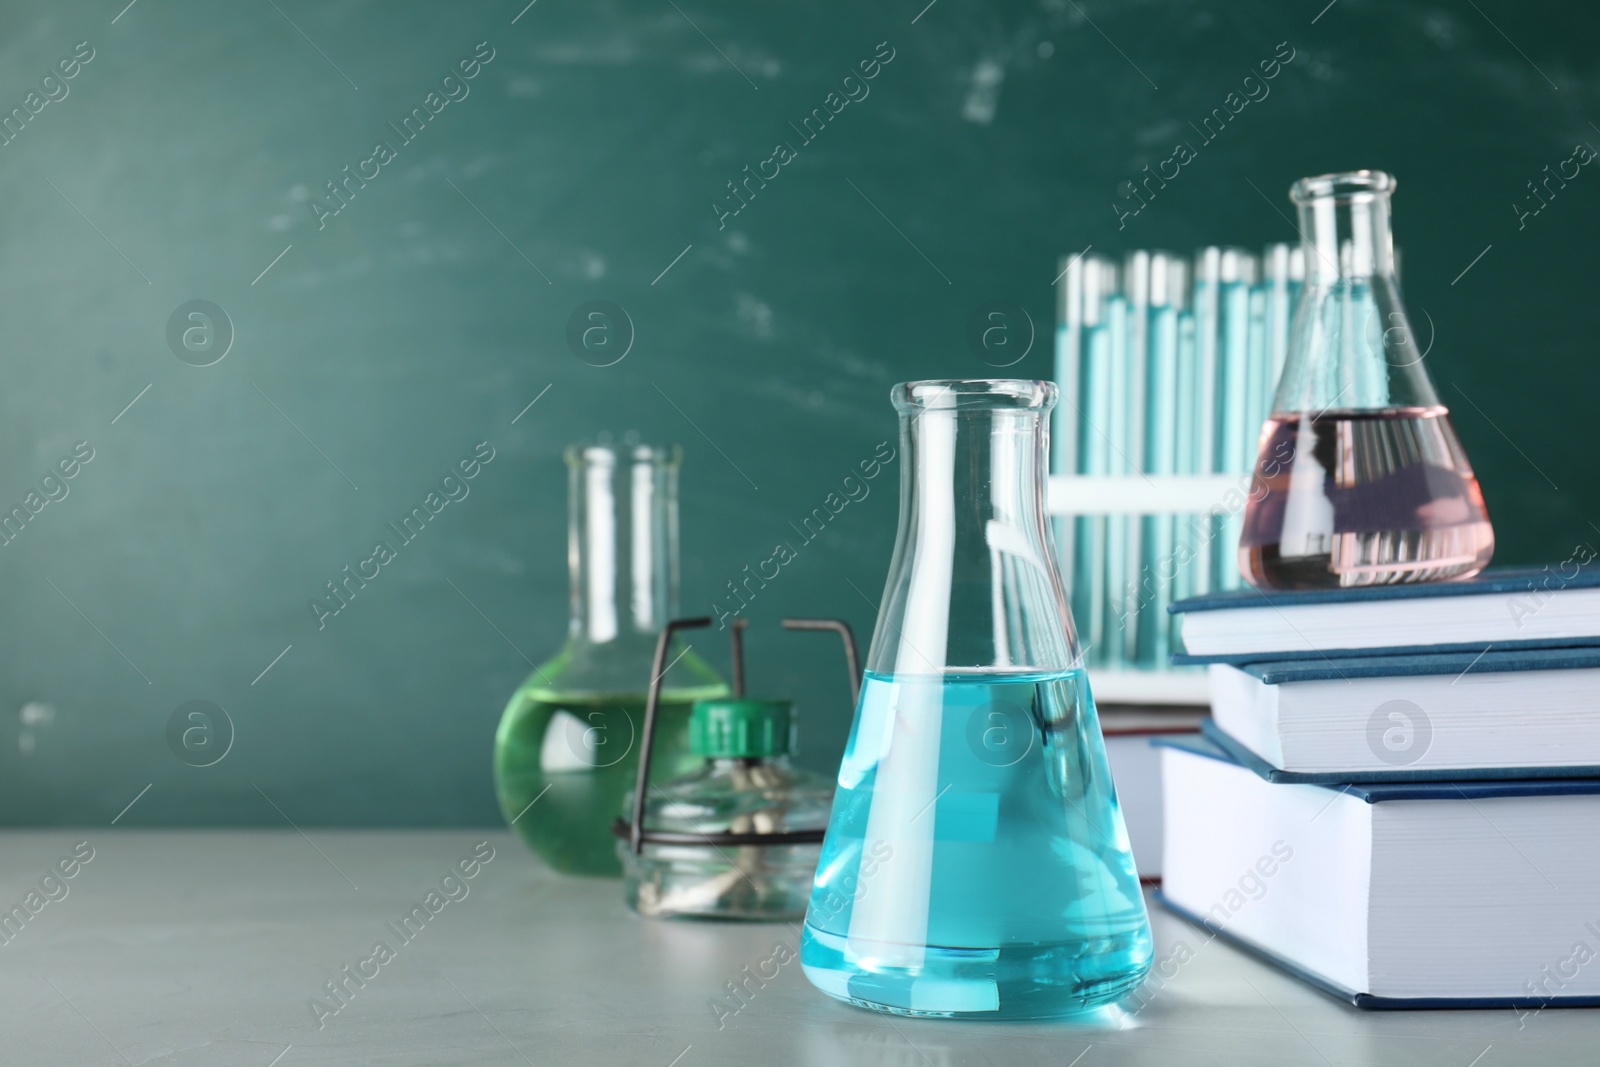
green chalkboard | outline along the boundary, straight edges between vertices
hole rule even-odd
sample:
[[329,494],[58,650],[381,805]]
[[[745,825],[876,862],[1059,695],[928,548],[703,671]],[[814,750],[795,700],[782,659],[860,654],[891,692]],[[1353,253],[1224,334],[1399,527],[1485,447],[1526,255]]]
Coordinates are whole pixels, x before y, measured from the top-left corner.
[[[1595,130],[1594,12],[1483,4],[1045,2],[735,3],[713,0],[437,4],[288,0],[258,4],[25,0],[0,9],[0,187],[8,209],[0,247],[6,378],[0,397],[0,509],[13,517],[0,549],[0,821],[11,824],[458,824],[496,821],[488,770],[492,733],[506,695],[565,632],[564,444],[608,433],[683,444],[683,606],[700,612],[896,431],[887,389],[899,379],[995,374],[962,338],[973,311],[993,299],[1021,303],[1042,327],[1036,349],[1006,374],[1048,377],[1057,257],[1091,245],[1102,253],[1292,239],[1284,191],[1298,175],[1366,166],[1392,171],[1409,302],[1438,329],[1430,367],[1482,478],[1505,562],[1565,558],[1600,511],[1582,437],[1595,387],[1593,269],[1600,177],[1585,169],[1530,208],[1529,191]],[[750,604],[752,688],[800,701],[805,761],[822,769],[838,760],[851,709],[833,646],[776,630],[782,615],[844,615],[868,638],[897,515],[891,468]],[[1136,217],[1118,212],[1118,187],[1173,152],[1260,64],[1287,49],[1294,57]],[[335,615],[311,604],[435,489],[452,499]],[[192,700],[224,708],[234,736],[218,763],[191,767],[172,755],[168,724]],[[632,345],[617,362],[568,345],[569,320],[591,300],[625,309]],[[453,492],[443,479],[477,456],[478,474]]]

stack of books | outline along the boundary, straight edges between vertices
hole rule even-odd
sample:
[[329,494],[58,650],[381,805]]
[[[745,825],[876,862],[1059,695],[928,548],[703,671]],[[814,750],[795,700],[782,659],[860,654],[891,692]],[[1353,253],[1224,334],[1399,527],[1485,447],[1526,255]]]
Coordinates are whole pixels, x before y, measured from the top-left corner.
[[1160,739],[1165,821],[1162,901],[1174,911],[1362,1008],[1600,1005],[1600,571],[1568,563],[1535,570],[1491,570],[1470,581],[1307,592],[1234,591],[1175,603],[1186,651],[1176,661],[1210,664],[1213,718],[1197,737]]

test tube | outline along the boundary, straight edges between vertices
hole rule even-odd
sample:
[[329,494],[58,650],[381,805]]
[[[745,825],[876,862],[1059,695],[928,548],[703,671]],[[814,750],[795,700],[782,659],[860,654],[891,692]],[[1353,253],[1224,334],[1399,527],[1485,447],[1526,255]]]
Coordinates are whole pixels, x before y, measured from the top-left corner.
[[[1068,276],[1077,278],[1071,309],[1076,317],[1068,326],[1078,332],[1077,408],[1074,413],[1075,473],[1089,475],[1110,473],[1109,441],[1104,428],[1111,397],[1114,356],[1109,309],[1117,284],[1117,267],[1105,257],[1079,257]],[[1073,518],[1072,612],[1080,627],[1087,660],[1098,663],[1103,658],[1106,587],[1106,544],[1105,517],[1081,516]]]
[[[1109,359],[1108,392],[1099,428],[1106,438],[1105,473],[1119,475],[1134,474],[1129,465],[1131,406],[1129,371],[1130,358],[1129,347],[1130,304],[1123,292],[1115,292],[1106,302]],[[1128,635],[1118,614],[1126,586],[1130,564],[1128,549],[1128,515],[1105,516],[1105,590],[1101,605],[1104,616],[1100,634],[1106,664],[1122,664],[1126,657]]]
[[[1195,257],[1193,295],[1197,360],[1194,392],[1186,395],[1185,401],[1193,406],[1196,438],[1196,453],[1193,473],[1210,474],[1217,470],[1219,416],[1219,318],[1222,248],[1208,247],[1201,250]],[[1200,515],[1191,525],[1195,538],[1194,547],[1197,565],[1194,570],[1195,593],[1206,593],[1216,587],[1211,562],[1214,542],[1218,533],[1215,521],[1208,515]]]
[[[1120,397],[1113,396],[1113,418],[1110,430],[1117,449],[1112,458],[1114,474],[1135,475],[1144,470],[1147,381],[1147,354],[1149,339],[1149,304],[1152,258],[1148,250],[1129,253],[1123,264],[1120,302],[1126,309],[1125,343],[1116,380],[1122,391]],[[1111,661],[1126,663],[1137,661],[1137,628],[1140,609],[1142,523],[1138,516],[1111,516],[1108,521],[1108,591],[1106,635]]]
[[[1052,417],[1052,470],[1060,475],[1077,472],[1077,414],[1081,400],[1080,395],[1082,359],[1081,350],[1085,277],[1081,257],[1062,257],[1057,284],[1056,376],[1060,399]],[[1062,563],[1069,559],[1064,553]]]
[[1267,246],[1263,255],[1264,286],[1267,294],[1266,329],[1268,360],[1266,398],[1261,418],[1270,415],[1273,398],[1287,352],[1291,320],[1305,279],[1304,249],[1299,246],[1279,243]]
[[[1178,359],[1179,322],[1187,280],[1187,265],[1172,253],[1151,252],[1148,267],[1148,300],[1144,382],[1142,466],[1148,474],[1169,475],[1177,473],[1179,376]],[[1143,667],[1165,667],[1171,649],[1169,605],[1176,576],[1175,516],[1167,514],[1141,516],[1141,533],[1133,663]]]
[[[1218,258],[1217,294],[1218,366],[1217,451],[1214,468],[1217,472],[1243,475],[1254,464],[1254,444],[1261,426],[1253,405],[1252,372],[1248,342],[1250,289],[1257,279],[1258,265],[1251,253],[1238,249],[1223,249]],[[1210,555],[1214,589],[1236,589],[1243,583],[1237,568],[1237,546],[1243,527],[1242,507],[1220,516]]]
[[[1201,366],[1198,316],[1191,305],[1179,311],[1177,319],[1177,387],[1175,391],[1175,473],[1192,474],[1201,473],[1200,452],[1199,405],[1194,401],[1198,394]],[[1182,599],[1196,595],[1201,591],[1202,558],[1198,542],[1199,521],[1192,515],[1174,516],[1174,534],[1175,552],[1181,545],[1183,562],[1178,566],[1172,588],[1173,599]]]
[[1214,473],[1217,451],[1216,438],[1218,402],[1217,391],[1219,362],[1218,345],[1220,336],[1218,303],[1221,272],[1222,248],[1208,247],[1197,253],[1194,270],[1193,305],[1195,314],[1198,364],[1197,368],[1196,391],[1192,396],[1197,436],[1196,473]]
[[1224,249],[1219,256],[1216,288],[1218,401],[1216,412],[1218,431],[1216,446],[1215,470],[1228,473],[1248,469],[1251,457],[1247,456],[1253,428],[1248,425],[1253,411],[1250,405],[1250,364],[1248,346],[1249,314],[1249,289],[1256,279],[1257,267],[1254,257],[1239,249]]
[[[1055,337],[1056,381],[1061,396],[1052,416],[1051,469],[1054,474],[1069,475],[1077,472],[1077,426],[1080,401],[1082,297],[1083,278],[1077,257],[1062,257],[1057,278],[1057,321]],[[1067,590],[1075,588],[1074,555],[1075,523],[1070,516],[1052,518],[1058,561]]]
[[1253,447],[1258,447],[1259,429],[1266,415],[1266,407],[1270,400],[1269,390],[1271,390],[1268,310],[1270,298],[1270,280],[1262,279],[1249,287],[1246,389],[1244,408],[1245,426],[1256,429],[1256,436],[1251,443]]

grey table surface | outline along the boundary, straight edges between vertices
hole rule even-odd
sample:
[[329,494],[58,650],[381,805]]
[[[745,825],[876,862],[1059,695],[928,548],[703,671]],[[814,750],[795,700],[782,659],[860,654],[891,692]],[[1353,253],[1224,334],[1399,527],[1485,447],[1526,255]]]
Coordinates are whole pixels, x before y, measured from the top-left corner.
[[[779,972],[734,1013],[710,1007],[729,982],[796,947],[796,930],[786,926],[643,921],[623,908],[618,881],[563,878],[546,870],[507,833],[478,831],[160,831],[100,829],[0,832],[0,909],[20,908],[31,917],[0,928],[0,1063],[25,1064],[304,1067],[317,1064],[447,1065],[554,1064],[695,1067],[730,1064],[1049,1065],[1158,1064],[1392,1064],[1406,1067],[1592,1064],[1600,1060],[1600,1012],[1583,1010],[1363,1013],[1328,998],[1152,906],[1158,956],[1168,974],[1122,1005],[1072,1023],[969,1023],[891,1018],[837,1004],[810,988],[796,962],[764,965]],[[47,876],[81,841],[94,855],[68,879]],[[441,880],[476,849],[494,856],[469,879]],[[405,942],[394,929],[418,905],[428,920]],[[341,978],[351,991],[341,1005],[324,986]],[[375,957],[378,942],[388,944],[392,958]]]

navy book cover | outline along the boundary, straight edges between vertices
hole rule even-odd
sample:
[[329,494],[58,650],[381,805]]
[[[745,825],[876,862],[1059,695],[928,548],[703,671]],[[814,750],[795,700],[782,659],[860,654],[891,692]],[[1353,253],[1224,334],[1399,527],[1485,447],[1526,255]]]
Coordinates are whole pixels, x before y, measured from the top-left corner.
[[[1536,598],[1569,589],[1600,587],[1600,568],[1583,569],[1573,560],[1537,567],[1489,568],[1472,578],[1454,581],[1308,590],[1263,590],[1249,586],[1236,590],[1208,593],[1169,604],[1168,611],[1175,614],[1213,610],[1282,607],[1320,604],[1459,596],[1527,593]],[[1530,605],[1530,610],[1537,608],[1536,599]]]

